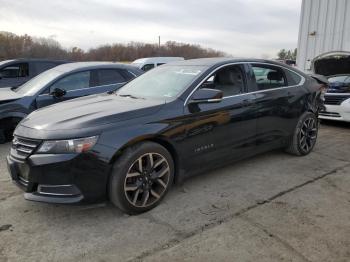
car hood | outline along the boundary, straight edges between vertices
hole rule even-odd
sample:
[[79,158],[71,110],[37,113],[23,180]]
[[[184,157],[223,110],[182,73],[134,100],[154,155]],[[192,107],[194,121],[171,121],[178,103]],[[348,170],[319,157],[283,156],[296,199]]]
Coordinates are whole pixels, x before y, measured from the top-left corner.
[[22,95],[20,95],[17,93],[13,91],[12,91],[10,87],[6,88],[0,88],[0,101],[2,102],[7,101],[11,101],[16,100],[22,98]]
[[89,128],[97,126],[136,118],[157,112],[164,103],[159,101],[142,99],[135,99],[127,97],[121,97],[114,94],[109,95],[105,94],[101,95],[94,95],[63,102],[35,111],[25,118],[20,125],[30,128],[49,131],[60,130]]

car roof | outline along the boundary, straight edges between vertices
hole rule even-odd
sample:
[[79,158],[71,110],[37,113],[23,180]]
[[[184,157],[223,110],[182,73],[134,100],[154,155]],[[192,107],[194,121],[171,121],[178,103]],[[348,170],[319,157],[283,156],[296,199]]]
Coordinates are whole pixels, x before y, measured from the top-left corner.
[[25,62],[50,62],[63,63],[67,63],[70,61],[66,60],[52,59],[47,59],[31,58],[19,58],[17,59],[13,59],[0,61],[2,63]]
[[254,63],[255,62],[262,63],[266,63],[280,65],[286,66],[283,64],[277,61],[262,59],[246,58],[242,58],[222,57],[214,57],[212,58],[206,58],[192,59],[180,61],[171,62],[166,65],[191,65],[204,66],[208,66],[208,67],[217,65],[222,64],[232,63],[241,62],[250,62]]
[[282,67],[296,72],[304,76],[306,75],[301,71],[294,67],[292,67],[286,64],[273,60],[262,59],[246,58],[221,57],[215,57],[211,58],[208,58],[192,59],[180,61],[170,62],[164,66],[179,65],[200,66],[202,66],[210,68],[232,63],[266,63]]
[[76,62],[72,63],[62,64],[53,68],[52,70],[58,71],[63,73],[81,70],[101,69],[102,68],[117,68],[121,69],[138,70],[137,68],[133,66],[120,63],[110,62]]
[[164,62],[177,61],[181,61],[185,59],[182,57],[148,57],[146,58],[140,58],[132,62],[133,63],[139,63],[156,62]]

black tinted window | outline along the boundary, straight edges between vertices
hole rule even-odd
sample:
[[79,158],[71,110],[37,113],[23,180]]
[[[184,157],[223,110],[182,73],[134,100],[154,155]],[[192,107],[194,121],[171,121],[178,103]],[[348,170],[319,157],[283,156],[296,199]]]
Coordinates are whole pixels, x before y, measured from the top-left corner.
[[126,70],[122,70],[123,75],[126,79],[128,81],[133,79],[137,76],[135,74],[130,71]]
[[120,83],[126,82],[126,80],[120,72],[119,70],[107,69],[103,69],[105,70],[98,70],[98,73],[99,85],[106,85]]
[[154,68],[154,64],[147,64],[145,65],[141,68],[143,71],[147,71],[153,69]]
[[285,70],[285,71],[287,78],[289,87],[290,86],[298,85],[301,81],[302,77],[297,74],[291,71],[287,70]]
[[42,72],[52,68],[56,66],[57,66],[57,64],[50,62],[39,62],[35,63],[36,74],[40,74]]
[[62,78],[53,84],[50,88],[50,92],[51,92],[56,88],[58,88],[67,91],[71,91],[90,87],[90,71],[85,71],[83,72],[75,73]]
[[28,63],[19,63],[15,64],[9,65],[1,69],[0,74],[1,77],[6,78],[13,78],[24,77],[28,77],[29,75],[29,68]]
[[263,90],[276,88],[280,87],[287,86],[287,83],[285,75],[282,69],[277,67],[265,65],[252,65],[252,67],[258,90]]

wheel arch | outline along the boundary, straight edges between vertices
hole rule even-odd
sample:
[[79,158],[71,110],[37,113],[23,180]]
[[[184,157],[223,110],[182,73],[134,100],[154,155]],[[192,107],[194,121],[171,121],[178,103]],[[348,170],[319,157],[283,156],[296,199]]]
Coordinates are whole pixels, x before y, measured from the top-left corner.
[[110,164],[114,164],[128,147],[132,146],[139,143],[146,142],[153,142],[161,145],[162,146],[169,152],[173,159],[174,163],[174,182],[176,183],[182,180],[182,162],[178,152],[174,144],[167,139],[166,137],[159,135],[147,135],[145,136],[137,137],[124,144],[124,145],[117,150],[113,156],[110,161]]

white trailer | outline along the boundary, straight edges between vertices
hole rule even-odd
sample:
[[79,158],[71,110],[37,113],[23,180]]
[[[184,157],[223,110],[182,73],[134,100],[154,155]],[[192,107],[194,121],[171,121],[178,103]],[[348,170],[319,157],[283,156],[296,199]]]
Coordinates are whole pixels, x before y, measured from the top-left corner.
[[299,33],[298,47],[297,64],[298,68],[307,73],[316,73],[328,76],[331,75],[350,73],[350,0],[303,0],[301,13]]

